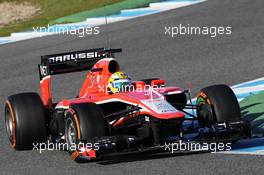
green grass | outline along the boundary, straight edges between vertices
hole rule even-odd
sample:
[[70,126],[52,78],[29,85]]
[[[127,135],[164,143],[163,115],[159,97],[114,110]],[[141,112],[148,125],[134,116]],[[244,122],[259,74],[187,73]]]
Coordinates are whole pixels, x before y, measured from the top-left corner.
[[64,16],[66,17],[59,18],[52,22],[57,23],[65,23],[78,22],[83,21],[88,18],[103,16],[107,16],[120,13],[121,10],[124,9],[132,9],[141,7],[145,7],[149,6],[150,3],[162,1],[163,0],[123,0],[123,1],[104,7],[98,8],[91,10],[87,10],[76,13],[72,15]]
[[30,30],[35,26],[44,26],[48,24],[50,22],[58,18],[62,17],[82,11],[97,8],[122,1],[123,0],[0,0],[0,3],[6,1],[25,2],[29,2],[38,6],[41,7],[41,13],[38,15],[27,21],[22,22],[9,25],[2,28],[0,28],[0,36],[6,36],[13,32],[17,32],[21,31]]
[[243,117],[251,122],[253,133],[257,135],[261,135],[261,137],[264,133],[264,91],[261,92],[255,95],[252,95],[246,98],[242,101],[240,103],[241,110]]

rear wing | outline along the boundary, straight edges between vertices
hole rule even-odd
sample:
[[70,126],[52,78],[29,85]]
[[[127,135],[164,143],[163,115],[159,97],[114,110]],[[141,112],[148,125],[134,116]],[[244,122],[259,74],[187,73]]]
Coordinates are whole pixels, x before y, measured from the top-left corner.
[[121,48],[117,49],[113,49],[97,48],[98,49],[94,49],[79,51],[64,53],[59,54],[47,55],[41,57],[41,64],[38,65],[39,71],[40,80],[49,75],[52,75],[75,72],[91,70],[95,63],[101,59],[105,58],[114,57],[114,53],[122,52]]

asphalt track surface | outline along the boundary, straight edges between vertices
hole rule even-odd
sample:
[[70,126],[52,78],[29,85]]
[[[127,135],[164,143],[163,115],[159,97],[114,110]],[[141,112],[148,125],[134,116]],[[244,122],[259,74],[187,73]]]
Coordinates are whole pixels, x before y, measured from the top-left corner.
[[[209,0],[207,2],[162,13],[108,25],[101,28],[101,35],[82,38],[63,36],[49,36],[0,46],[0,68],[1,72],[0,77],[1,124],[0,139],[0,174],[121,174],[253,174],[263,174],[264,156],[242,155],[206,154],[176,155],[144,155],[119,157],[116,161],[107,161],[103,163],[96,163],[78,164],[72,161],[66,152],[54,151],[47,151],[41,154],[36,151],[29,151],[17,152],[10,150],[3,126],[3,103],[7,96],[14,93],[29,91],[38,91],[38,75],[36,66],[40,60],[40,55],[92,48],[106,46],[106,39],[109,38],[112,47],[122,47],[124,52],[118,58],[123,69],[135,79],[154,77],[161,77],[167,79],[167,84],[187,87],[188,82],[193,84],[195,93],[200,88],[211,84],[224,83],[231,85],[264,76],[264,21],[263,0]],[[216,38],[211,38],[207,36],[185,36],[173,38],[164,35],[164,26],[190,24],[194,26],[232,26],[233,32],[231,36],[223,36]],[[77,74],[54,78],[54,92],[57,98],[76,94],[82,82],[84,75],[77,72]]]

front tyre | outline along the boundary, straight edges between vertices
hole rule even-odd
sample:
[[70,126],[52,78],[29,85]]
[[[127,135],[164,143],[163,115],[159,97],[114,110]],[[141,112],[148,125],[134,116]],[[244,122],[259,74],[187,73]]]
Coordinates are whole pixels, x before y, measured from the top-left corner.
[[199,119],[199,121],[201,125],[206,125],[209,121],[209,123],[232,122],[240,121],[241,119],[241,114],[239,104],[236,97],[234,93],[230,87],[226,85],[214,85],[202,89],[198,95],[196,104],[200,107],[197,111],[197,115]]
[[87,143],[95,138],[102,137],[107,135],[107,129],[106,124],[103,113],[100,107],[97,105],[93,103],[82,103],[80,104],[74,104],[70,106],[69,110],[66,111],[65,126],[65,132],[66,142],[68,146],[68,150],[70,153],[72,157],[72,159],[78,162],[82,162],[85,161],[80,158],[79,150],[80,152],[80,146],[86,145]]

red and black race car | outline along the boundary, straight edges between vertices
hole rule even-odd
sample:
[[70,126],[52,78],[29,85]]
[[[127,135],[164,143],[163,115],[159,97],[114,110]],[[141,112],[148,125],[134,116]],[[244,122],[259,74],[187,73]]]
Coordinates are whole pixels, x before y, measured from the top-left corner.
[[[122,49],[108,49],[101,48],[88,50],[42,56],[39,68],[41,97],[36,93],[24,93],[8,96],[5,106],[5,123],[8,137],[14,150],[23,150],[32,149],[33,145],[50,141],[55,144],[66,144],[73,160],[80,161],[100,158],[105,155],[134,152],[160,148],[167,142],[186,141],[185,134],[196,133],[194,140],[198,142],[205,142],[234,141],[251,136],[250,124],[242,119],[238,102],[232,90],[227,85],[215,85],[204,88],[198,93],[196,104],[192,104],[189,90],[185,90],[179,87],[167,87],[164,80],[156,78],[133,81],[126,74],[122,73],[118,62],[113,55]],[[53,75],[74,72],[79,71],[89,71],[79,93],[75,98],[62,100],[58,102],[53,101],[51,90],[51,79]],[[113,91],[113,86],[125,83],[126,87],[119,91]],[[184,127],[184,122],[189,122],[188,128]]]

